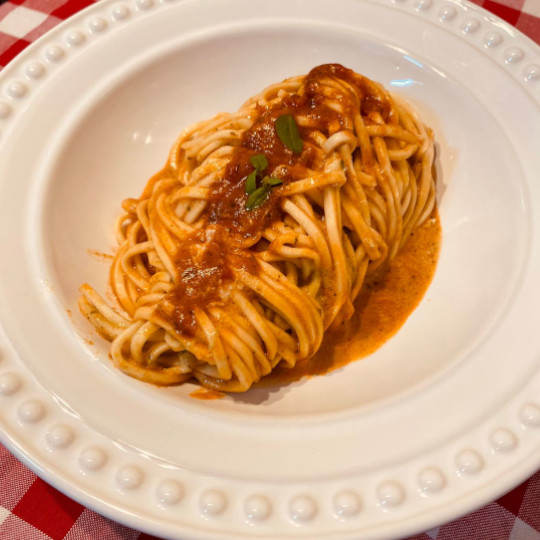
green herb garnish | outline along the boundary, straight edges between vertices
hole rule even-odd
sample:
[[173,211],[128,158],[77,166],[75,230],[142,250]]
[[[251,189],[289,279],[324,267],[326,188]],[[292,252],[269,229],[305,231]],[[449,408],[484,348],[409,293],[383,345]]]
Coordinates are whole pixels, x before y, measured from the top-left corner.
[[283,184],[283,180],[280,178],[265,176],[262,181],[262,185],[272,187],[276,186],[281,185]]
[[285,146],[292,150],[294,154],[300,154],[303,149],[303,142],[300,136],[297,123],[292,115],[288,114],[285,114],[278,117],[275,122],[275,127],[278,137]]
[[266,187],[259,187],[252,193],[248,197],[246,203],[246,210],[250,211],[262,205],[266,200],[269,194],[270,189]]
[[268,167],[268,161],[265,155],[263,154],[257,154],[250,157],[250,161],[254,168],[259,171],[262,172]]
[[245,207],[249,211],[260,206],[265,202],[269,195],[271,188],[283,184],[283,180],[275,177],[265,176],[261,181],[261,186],[257,188],[257,180],[259,180],[263,172],[268,166],[268,160],[264,154],[257,154],[250,157],[250,161],[254,169],[247,177],[245,183],[245,191],[248,196]]
[[246,194],[250,195],[251,194],[257,189],[256,180],[257,182],[257,175],[258,171],[254,169],[248,176],[245,183],[245,190]]

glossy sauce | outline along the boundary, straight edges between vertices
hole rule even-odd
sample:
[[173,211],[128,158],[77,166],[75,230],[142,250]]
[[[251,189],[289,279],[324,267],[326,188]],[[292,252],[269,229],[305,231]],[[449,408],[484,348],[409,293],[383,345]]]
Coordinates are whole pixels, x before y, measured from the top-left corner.
[[441,242],[441,229],[438,214],[435,212],[433,217],[414,231],[404,246],[391,263],[367,278],[361,291],[355,302],[355,313],[351,319],[342,324],[340,328],[327,331],[320,349],[313,358],[290,369],[280,365],[254,386],[262,387],[286,384],[304,377],[324,374],[371,354],[381,346],[399,330],[422,299],[434,275]]
[[187,336],[193,336],[196,329],[195,308],[221,302],[219,292],[222,285],[234,280],[234,271],[244,270],[253,273],[257,272],[258,264],[254,255],[249,252],[244,252],[230,245],[228,237],[222,227],[210,227],[205,230],[196,232],[179,247],[175,259],[177,281],[169,298],[174,306],[172,317],[177,330]]
[[[265,228],[281,218],[279,207],[279,188],[272,189],[267,200],[260,206],[251,210],[245,210],[247,195],[245,191],[246,178],[254,169],[249,158],[263,152],[269,163],[263,174],[282,179],[284,185],[292,181],[306,177],[309,170],[319,170],[324,166],[321,151],[312,141],[318,131],[327,137],[343,129],[352,129],[351,118],[358,99],[363,115],[369,116],[373,111],[388,121],[390,113],[389,101],[375,90],[371,82],[338,64],[329,64],[315,68],[307,75],[303,94],[290,95],[268,107],[258,106],[254,112],[255,123],[244,132],[240,145],[236,147],[220,181],[211,186],[210,198],[203,217],[205,223],[202,232],[196,233],[179,247],[174,258],[176,270],[175,287],[167,299],[175,308],[164,316],[171,320],[176,330],[187,337],[192,337],[196,329],[194,311],[195,307],[206,308],[211,304],[220,305],[220,289],[234,280],[235,270],[241,269],[257,274],[257,264],[249,249],[259,241]],[[299,128],[304,145],[302,152],[296,155],[282,143],[276,133],[275,122],[278,117],[288,113],[297,118],[301,116],[306,121]],[[340,93],[331,99],[340,103],[341,113],[328,101],[322,79],[334,77],[344,80],[355,89],[355,93]]]

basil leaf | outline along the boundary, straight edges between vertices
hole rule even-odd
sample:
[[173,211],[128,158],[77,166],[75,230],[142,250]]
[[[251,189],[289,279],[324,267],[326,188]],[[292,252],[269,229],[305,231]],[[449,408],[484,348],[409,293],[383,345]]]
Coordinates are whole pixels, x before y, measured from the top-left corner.
[[263,186],[269,186],[273,187],[275,186],[282,185],[283,184],[283,180],[281,178],[265,176],[262,181]]
[[278,117],[275,122],[275,128],[279,138],[284,145],[292,150],[294,154],[300,154],[303,149],[303,142],[300,136],[297,124],[293,116],[289,114],[285,114]]
[[262,205],[268,197],[269,190],[264,187],[260,187],[248,196],[245,207],[248,211],[252,210],[257,207]]
[[258,154],[251,156],[250,161],[254,168],[259,171],[264,171],[268,166],[268,162],[266,156],[263,154]]
[[245,183],[245,192],[249,195],[251,194],[257,189],[256,184],[257,174],[257,170],[253,170],[248,176]]

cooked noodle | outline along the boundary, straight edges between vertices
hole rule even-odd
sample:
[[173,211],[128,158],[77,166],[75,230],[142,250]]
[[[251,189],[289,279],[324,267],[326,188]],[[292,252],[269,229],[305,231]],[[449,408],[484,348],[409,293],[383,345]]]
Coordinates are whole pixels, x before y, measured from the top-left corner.
[[[410,106],[375,83],[336,64],[315,67],[308,75],[291,78],[271,86],[249,100],[238,111],[195,124],[181,134],[172,149],[166,167],[150,181],[139,199],[126,199],[115,230],[119,247],[111,267],[111,288],[118,305],[112,308],[87,283],[81,287],[80,309],[102,336],[111,341],[111,357],[116,366],[134,378],[160,385],[178,384],[193,378],[209,388],[231,392],[245,391],[280,363],[293,366],[312,357],[321,344],[325,330],[349,318],[366,275],[398,252],[412,231],[428,217],[435,206],[435,183],[432,171],[434,155],[433,137]],[[264,155],[268,162],[263,174],[277,184],[262,191],[262,203],[246,209],[246,180],[254,170],[252,157]],[[276,133],[275,120],[285,115],[294,117],[303,145],[297,154]]]

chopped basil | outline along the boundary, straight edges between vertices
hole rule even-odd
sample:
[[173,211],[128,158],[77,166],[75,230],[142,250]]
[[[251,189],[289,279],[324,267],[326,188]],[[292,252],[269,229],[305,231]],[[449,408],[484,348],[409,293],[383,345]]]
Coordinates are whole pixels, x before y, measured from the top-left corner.
[[292,150],[294,154],[300,154],[303,149],[303,142],[300,136],[297,123],[292,115],[288,114],[285,114],[278,117],[275,122],[275,127],[278,137],[285,146]]
[[268,162],[266,156],[263,154],[257,154],[252,156],[251,156],[250,160],[253,167],[257,170],[261,172],[265,170],[268,166]]
[[272,186],[270,187],[281,185],[283,184],[283,180],[280,178],[265,176],[262,181],[263,186]]
[[265,187],[258,188],[252,193],[248,197],[246,203],[246,210],[252,210],[257,207],[263,204],[267,198],[269,193],[269,189]]
[[[265,176],[261,179],[262,173],[268,166],[268,160],[264,154],[257,154],[250,157],[250,161],[254,169],[247,177],[245,183],[245,191],[248,196],[245,207],[249,211],[261,206],[267,199],[272,187],[283,184],[283,180],[275,177]],[[257,187],[257,180],[261,181],[261,186]]]
[[257,176],[257,170],[253,170],[248,176],[245,183],[245,192],[249,195],[253,193],[257,188],[256,184]]

